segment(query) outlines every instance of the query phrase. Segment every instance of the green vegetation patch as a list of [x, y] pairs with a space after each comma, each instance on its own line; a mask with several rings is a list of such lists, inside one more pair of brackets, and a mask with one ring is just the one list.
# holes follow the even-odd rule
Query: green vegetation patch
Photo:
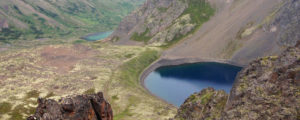
[[38, 98], [40, 93], [40, 92], [36, 90], [31, 90], [33, 91], [28, 92], [26, 95], [25, 99], [34, 98]]
[[227, 97], [226, 99], [223, 99], [217, 103], [216, 108], [219, 110], [223, 110], [225, 107], [227, 101]]
[[126, 108], [125, 110], [118, 114], [114, 116], [114, 119], [117, 120], [122, 120], [127, 116], [132, 116], [133, 114], [132, 112], [131, 114], [130, 108], [131, 106], [135, 106], [133, 105], [141, 101], [140, 100], [140, 99], [134, 96], [131, 96], [129, 99], [129, 103]]
[[14, 28], [3, 28], [0, 33], [0, 42], [8, 43], [10, 41], [8, 40], [12, 40], [19, 39], [21, 37], [22, 33], [22, 32], [19, 31]]
[[[176, 43], [190, 34], [194, 33], [195, 31], [201, 27], [201, 25], [209, 20], [211, 16], [213, 16], [215, 12], [215, 9], [209, 4], [210, 3], [205, 1], [207, 0], [187, 0], [188, 6], [179, 18], [185, 15], [190, 15], [191, 19], [190, 23], [195, 25], [195, 27], [190, 31], [186, 34], [179, 34], [175, 35], [175, 36], [172, 40], [167, 42], [167, 44], [162, 46], [163, 48], [167, 48]], [[183, 24], [187, 24], [185, 23], [180, 23]]]
[[126, 109], [119, 114], [115, 115], [114, 118], [116, 120], [120, 120], [125, 117], [128, 116], [132, 116], [132, 114], [130, 112], [129, 108], [131, 106], [127, 106], [129, 107], [126, 107]]
[[148, 36], [148, 35], [150, 31], [148, 27], [143, 33], [138, 33], [136, 32], [132, 35], [130, 39], [136, 41], [147, 43], [150, 39], [151, 41], [152, 36]]
[[163, 13], [167, 11], [169, 9], [164, 7], [163, 7], [159, 7], [157, 8], [159, 12]]
[[130, 54], [126, 54], [125, 57], [126, 58], [131, 58], [136, 54], [131, 53]]
[[49, 92], [45, 97], [45, 98], [49, 98], [54, 96], [56, 95], [52, 92]]
[[212, 92], [207, 92], [206, 94], [202, 95], [201, 99], [200, 97], [201, 103], [202, 104], [204, 105], [208, 103], [214, 93]]
[[113, 98], [111, 99], [115, 100], [119, 100], [119, 99], [118, 95], [115, 95], [111, 97]]
[[96, 92], [95, 88], [90, 88], [92, 89], [88, 89], [88, 90], [83, 93], [85, 94], [95, 94]]
[[[122, 87], [122, 95], [121, 93], [116, 91], [111, 94], [112, 98], [111, 96], [112, 101], [111, 102], [116, 114], [114, 115], [114, 119], [119, 120], [129, 119], [129, 118], [133, 117], [137, 117], [141, 120], [140, 115], [144, 114], [144, 112], [148, 112], [159, 113], [159, 116], [165, 116], [170, 114], [169, 111], [164, 109], [165, 104], [158, 104], [152, 99], [149, 98], [154, 97], [147, 93], [147, 92], [140, 84], [140, 76], [143, 71], [151, 64], [160, 57], [160, 49], [148, 48], [142, 50], [139, 54], [137, 54], [122, 65], [119, 68], [116, 74], [115, 73], [116, 77], [114, 80], [116, 79], [119, 86]], [[152, 109], [150, 110], [141, 110], [145, 107], [149, 107]], [[137, 112], [135, 108], [139, 108], [142, 107], [142, 109], [141, 109]], [[140, 116], [135, 116], [135, 115], [139, 115]], [[148, 99], [145, 101], [143, 100]]]
[[35, 107], [25, 107], [25, 104], [22, 104], [18, 105], [13, 109], [11, 113], [8, 114], [12, 116], [11, 117], [10, 120], [24, 120], [23, 116], [24, 114], [29, 115], [34, 114], [35, 110]]
[[156, 50], [147, 49], [147, 50], [141, 53], [140, 54], [140, 55], [135, 58], [134, 58], [127, 62], [122, 66], [121, 67], [121, 78], [119, 78], [129, 86], [139, 86], [139, 76], [146, 67], [147, 67], [153, 62], [158, 59], [160, 55], [158, 51]]
[[183, 12], [183, 15], [190, 14], [191, 18], [191, 23], [193, 23], [199, 26], [203, 24], [205, 22], [209, 20], [212, 15], [214, 15], [215, 11], [211, 6], [208, 1], [207, 3], [206, 0], [187, 0], [188, 4], [188, 8]]
[[12, 106], [10, 103], [7, 102], [4, 102], [0, 103], [0, 115], [8, 113], [10, 110], [11, 112]]
[[85, 40], [76, 40], [71, 43], [75, 44], [79, 44], [84, 43], [87, 41]]

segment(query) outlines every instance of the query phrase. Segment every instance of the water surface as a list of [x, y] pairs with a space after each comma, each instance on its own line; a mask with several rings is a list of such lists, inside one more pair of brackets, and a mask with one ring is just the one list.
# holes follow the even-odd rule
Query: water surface
[[224, 90], [228, 93], [230, 92], [232, 85], [237, 74], [242, 68], [235, 66], [226, 64], [216, 63], [197, 63], [193, 64], [187, 64], [175, 66], [168, 66], [159, 68], [148, 75], [145, 81], [145, 87], [152, 93], [172, 104], [176, 106], [180, 106], [184, 101], [188, 97], [195, 92], [198, 92], [207, 87], [212, 87], [218, 90]]
[[108, 31], [106, 32], [101, 32], [92, 34], [82, 37], [84, 39], [88, 41], [95, 41], [104, 39], [111, 35], [113, 32], [114, 31]]

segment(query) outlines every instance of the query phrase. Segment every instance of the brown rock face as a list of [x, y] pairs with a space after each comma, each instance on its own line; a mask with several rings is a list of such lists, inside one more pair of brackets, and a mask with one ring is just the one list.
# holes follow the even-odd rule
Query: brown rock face
[[196, 93], [190, 96], [180, 107], [176, 116], [175, 117], [176, 120], [193, 120], [212, 119], [220, 119], [223, 108], [224, 109], [228, 96], [225, 92], [226, 91], [216, 91], [212, 88], [208, 88], [203, 90], [199, 93]]
[[277, 56], [269, 57], [262, 58], [254, 61], [240, 73], [232, 90], [227, 104], [224, 111], [225, 113], [223, 118], [228, 120], [237, 119], [243, 119], [245, 118], [253, 120], [261, 119], [264, 120], [271, 119], [292, 120], [296, 120], [300, 119], [300, 95], [299, 93], [300, 89], [299, 85], [300, 81], [299, 77], [300, 73], [300, 44], [298, 45], [287, 49], [283, 54], [278, 57]]
[[44, 99], [40, 99], [38, 100], [38, 104], [39, 104], [34, 115], [27, 118], [27, 120], [113, 120], [113, 114], [112, 109], [109, 103], [104, 99], [103, 94], [102, 92], [98, 92], [100, 93], [89, 95], [78, 95], [78, 96], [62, 98], [59, 102], [49, 99], [48, 100]]

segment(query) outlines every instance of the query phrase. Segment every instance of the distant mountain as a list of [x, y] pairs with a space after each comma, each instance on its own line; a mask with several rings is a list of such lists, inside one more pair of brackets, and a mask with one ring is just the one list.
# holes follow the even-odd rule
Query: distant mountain
[[117, 26], [124, 16], [125, 16], [145, 1], [143, 0], [37, 0], [0, 0], [0, 41], [5, 41], [17, 39], [29, 39], [56, 37], [72, 35], [80, 35], [92, 32], [99, 32], [104, 31], [111, 30]]

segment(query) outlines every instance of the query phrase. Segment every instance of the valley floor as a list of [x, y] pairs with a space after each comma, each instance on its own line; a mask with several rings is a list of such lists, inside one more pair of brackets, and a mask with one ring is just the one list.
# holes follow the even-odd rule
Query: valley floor
[[103, 91], [106, 98], [112, 105], [115, 119], [159, 119], [173, 117], [176, 111], [175, 107], [167, 104], [148, 93], [139, 83], [139, 76], [144, 69], [159, 57], [161, 50], [155, 47], [123, 46], [117, 46], [106, 43], [98, 42], [90, 42], [80, 41], [73, 39], [66, 43], [48, 44], [35, 47], [30, 46], [12, 49], [3, 47], [3, 51], [0, 54], [0, 113], [0, 119], [21, 120], [33, 113], [37, 104], [36, 102], [38, 97], [51, 98], [57, 100], [64, 96], [80, 94], [88, 94]]

